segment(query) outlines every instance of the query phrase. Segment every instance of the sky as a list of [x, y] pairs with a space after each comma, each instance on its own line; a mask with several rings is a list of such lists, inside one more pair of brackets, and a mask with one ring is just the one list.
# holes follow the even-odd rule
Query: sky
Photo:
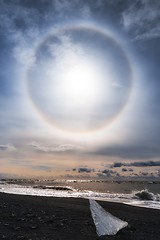
[[159, 179], [160, 175], [160, 137], [159, 133], [160, 125], [160, 84], [159, 80], [160, 72], [160, 4], [159, 0], [76, 0], [72, 1], [68, 0], [0, 0], [0, 177], [85, 178], [98, 178]]

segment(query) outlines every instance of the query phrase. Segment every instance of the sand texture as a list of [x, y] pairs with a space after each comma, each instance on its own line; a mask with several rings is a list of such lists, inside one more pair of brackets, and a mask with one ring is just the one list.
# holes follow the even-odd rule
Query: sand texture
[[141, 208], [117, 203], [105, 202], [99, 202], [107, 211], [119, 218], [128, 222], [129, 226], [121, 230], [114, 236], [97, 237], [96, 230], [91, 215], [89, 205], [89, 201], [85, 199], [65, 198], [40, 197], [30, 196], [25, 196], [6, 194], [0, 193], [0, 239], [5, 239], [14, 240], [18, 239], [39, 240], [87, 240], [102, 239], [139, 240], [160, 240], [160, 210]]

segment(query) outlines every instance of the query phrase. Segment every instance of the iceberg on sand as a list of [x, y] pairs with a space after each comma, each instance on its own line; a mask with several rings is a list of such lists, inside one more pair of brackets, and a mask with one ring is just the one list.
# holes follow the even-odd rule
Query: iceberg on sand
[[114, 216], [108, 212], [103, 209], [95, 200], [89, 199], [90, 205], [91, 214], [95, 225], [98, 236], [109, 235], [114, 235], [121, 229], [127, 226], [128, 224], [127, 222], [123, 221], [120, 219]]

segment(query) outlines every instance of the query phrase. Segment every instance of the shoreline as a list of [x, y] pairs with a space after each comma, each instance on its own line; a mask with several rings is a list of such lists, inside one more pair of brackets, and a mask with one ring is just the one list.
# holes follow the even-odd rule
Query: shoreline
[[1, 227], [0, 235], [0, 239], [8, 239], [53, 240], [88, 240], [101, 239], [140, 240], [158, 240], [160, 235], [160, 210], [140, 207], [120, 203], [101, 201], [97, 201], [104, 209], [119, 218], [128, 222], [129, 226], [121, 230], [114, 236], [98, 237], [91, 215], [89, 205], [88, 199], [74, 198], [43, 197], [37, 196], [20, 195], [12, 194], [0, 193], [0, 229]]

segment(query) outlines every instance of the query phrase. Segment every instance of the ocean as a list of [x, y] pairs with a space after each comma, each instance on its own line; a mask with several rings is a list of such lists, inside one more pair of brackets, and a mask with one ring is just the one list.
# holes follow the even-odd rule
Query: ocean
[[9, 180], [3, 179], [0, 182], [0, 192], [3, 193], [15, 194], [26, 195], [43, 196], [54, 197], [68, 197], [93, 199], [103, 201], [118, 202], [142, 207], [160, 209], [160, 181], [147, 182], [149, 181], [123, 181], [89, 180], [42, 180], [11, 179]]

